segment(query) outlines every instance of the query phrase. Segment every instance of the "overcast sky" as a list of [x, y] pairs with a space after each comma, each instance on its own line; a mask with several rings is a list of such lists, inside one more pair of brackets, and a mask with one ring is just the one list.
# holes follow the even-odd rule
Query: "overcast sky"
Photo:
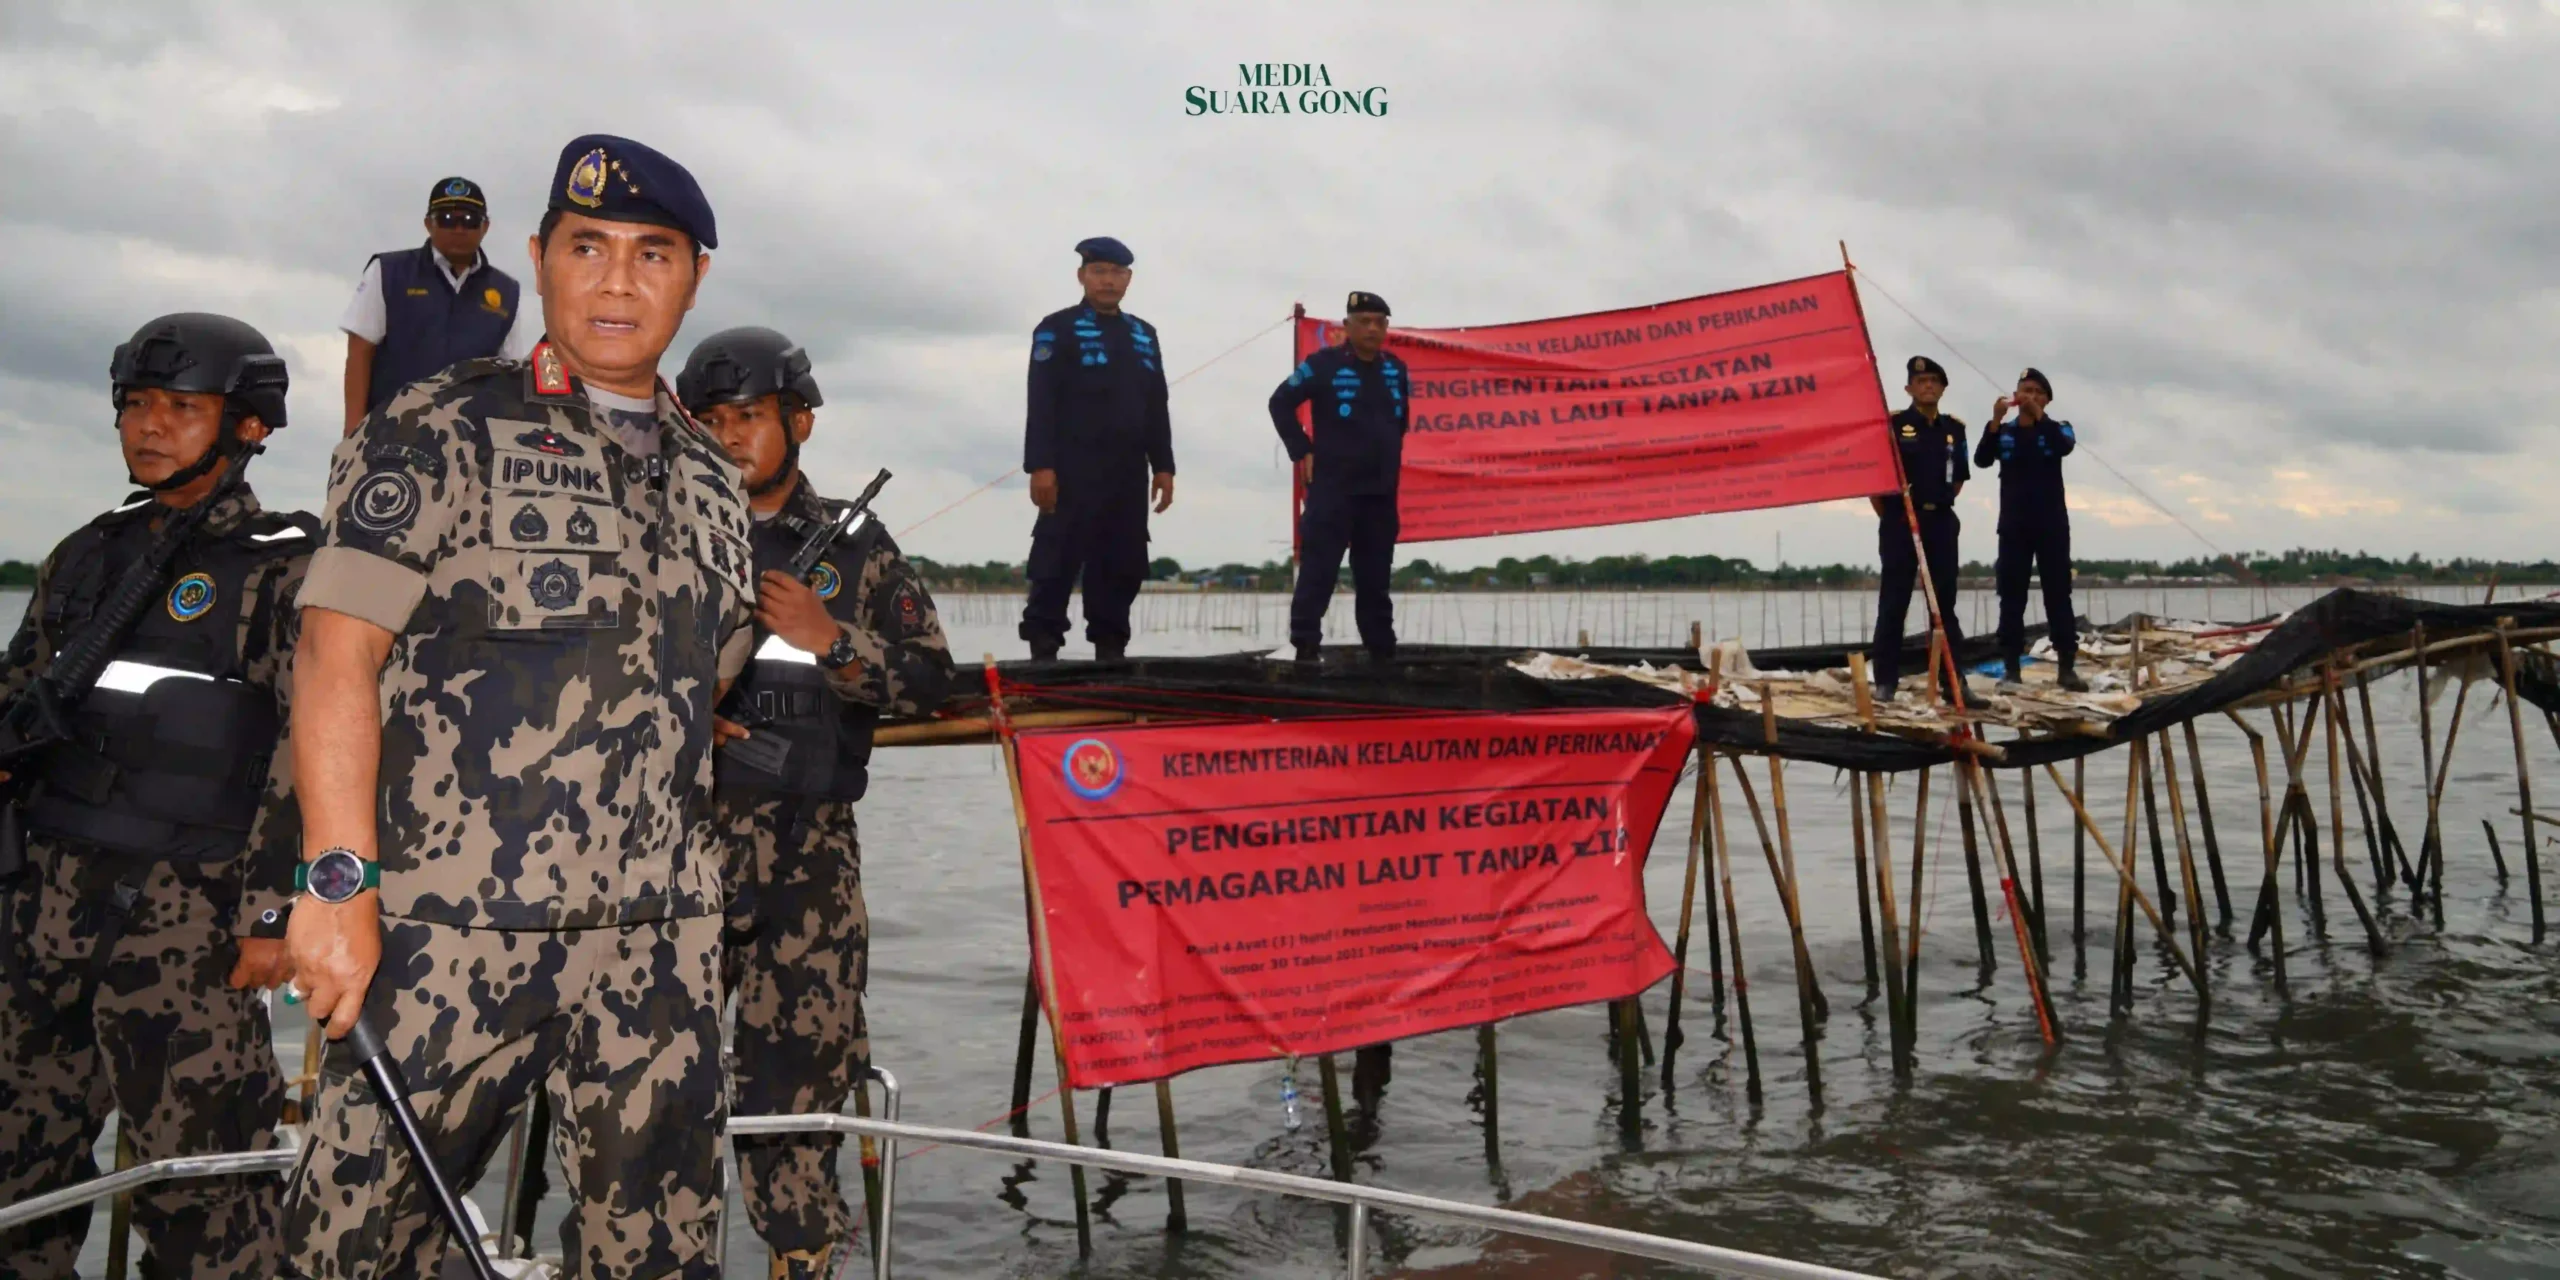
[[[2560, 2], [2036, 5], [1479, 3], [699, 5], [2, 4], [0, 34], [0, 556], [32, 558], [122, 493], [104, 376], [113, 345], [159, 312], [227, 311], [267, 331], [293, 363], [292, 423], [256, 471], [268, 505], [315, 507], [339, 416], [340, 311], [368, 253], [414, 245], [428, 184], [461, 172], [490, 192], [495, 260], [518, 275], [559, 147], [586, 130], [629, 134], [686, 162], [717, 207], [723, 244], [675, 355], [718, 327], [770, 323], [809, 348], [828, 401], [806, 460], [825, 488], [848, 494], [878, 465], [898, 473], [881, 504], [899, 529], [1018, 464], [1027, 335], [1038, 316], [1075, 300], [1073, 243], [1117, 234], [1139, 258], [1129, 308], [1157, 324], [1177, 374], [1266, 329], [1300, 299], [1325, 312], [1355, 286], [1389, 296], [1403, 324], [1476, 325], [1640, 304], [1833, 269], [1843, 239], [1869, 275], [1946, 338], [1932, 338], [1871, 287], [1865, 306], [1894, 388], [1903, 355], [1926, 351], [1956, 371], [1948, 407], [1977, 426], [2002, 380], [2038, 364], [2085, 444], [2069, 471], [2082, 555], [2183, 557], [2205, 548], [2099, 466], [2094, 450], [2224, 550], [2328, 545], [2398, 554], [2552, 555], [2560, 462]], [[1181, 501], [1157, 523], [1156, 550], [1192, 564], [1285, 554], [1286, 486], [1262, 402], [1290, 364], [1286, 335], [1274, 329], [1174, 390]], [[1718, 553], [1871, 563], [1876, 531], [1861, 503], [1409, 548], [1460, 565], [1511, 554]], [[1186, 116], [1187, 87], [1234, 89], [1239, 62], [1321, 62], [1337, 86], [1386, 89], [1387, 116]], [[903, 540], [939, 560], [1020, 559], [1032, 517], [1019, 476]], [[1992, 485], [1965, 495], [1967, 557], [1991, 557]]]

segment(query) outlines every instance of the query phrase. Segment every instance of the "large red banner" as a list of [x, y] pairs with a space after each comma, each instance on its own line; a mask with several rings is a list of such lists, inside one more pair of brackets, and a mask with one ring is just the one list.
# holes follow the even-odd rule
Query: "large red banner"
[[[1392, 330], [1388, 347], [1408, 363], [1412, 383], [1411, 426], [1405, 441], [1399, 507], [1402, 543], [1645, 521], [1705, 513], [1802, 504], [1895, 491], [1900, 479], [1865, 324], [1847, 272], [1612, 312], [1477, 328]], [[1297, 358], [1343, 340], [1339, 322], [1302, 316], [1295, 333]]]
[[1034, 871], [1044, 986], [1075, 1087], [1133, 1084], [1215, 1064], [1331, 1051], [1641, 992], [1673, 965], [1644, 908], [1644, 859], [1695, 731], [1689, 708], [1446, 715], [1023, 733], [1017, 744]]

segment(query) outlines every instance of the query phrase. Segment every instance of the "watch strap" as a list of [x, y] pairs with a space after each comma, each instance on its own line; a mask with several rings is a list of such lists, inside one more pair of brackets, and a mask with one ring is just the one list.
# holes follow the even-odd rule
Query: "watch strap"
[[361, 868], [361, 879], [357, 892], [379, 889], [381, 882], [381, 871], [379, 861], [363, 858], [346, 848], [330, 848], [322, 851], [318, 857], [295, 864], [293, 887], [295, 894], [309, 893], [309, 868], [313, 863], [334, 853], [342, 853], [358, 862]]

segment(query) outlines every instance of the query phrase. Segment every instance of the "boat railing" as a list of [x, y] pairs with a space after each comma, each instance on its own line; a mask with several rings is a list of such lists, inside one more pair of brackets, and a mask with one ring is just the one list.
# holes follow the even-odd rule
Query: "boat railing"
[[[895, 1174], [899, 1143], [919, 1143], [1333, 1203], [1348, 1207], [1347, 1263], [1350, 1280], [1367, 1280], [1373, 1215], [1399, 1214], [1686, 1266], [1710, 1275], [1762, 1280], [1877, 1280], [1860, 1273], [1698, 1242], [1360, 1184], [1245, 1167], [904, 1122], [898, 1116], [899, 1090], [892, 1074], [874, 1070], [885, 1094], [881, 1117], [826, 1113], [731, 1117], [728, 1138], [829, 1132], [871, 1138], [880, 1143], [880, 1206], [873, 1260], [879, 1280], [890, 1277], [895, 1223]], [[141, 1164], [0, 1208], [0, 1231], [155, 1183], [180, 1179], [288, 1170], [298, 1153], [290, 1146], [266, 1151], [171, 1158]], [[727, 1229], [720, 1235], [725, 1273]]]

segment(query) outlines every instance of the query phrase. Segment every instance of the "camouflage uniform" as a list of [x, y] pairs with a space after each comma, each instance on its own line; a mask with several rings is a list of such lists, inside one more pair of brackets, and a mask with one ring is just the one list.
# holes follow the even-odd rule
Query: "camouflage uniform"
[[[99, 1175], [92, 1153], [110, 1111], [120, 1112], [140, 1160], [273, 1148], [285, 1090], [261, 993], [227, 988], [243, 934], [279, 938], [298, 837], [287, 748], [277, 745], [245, 848], [226, 858], [152, 858], [30, 835], [28, 880], [4, 899], [10, 919], [5, 1020], [0, 1020], [0, 1204], [13, 1202]], [[272, 1174], [164, 1183], [135, 1192], [133, 1220], [148, 1245], [142, 1276], [272, 1277], [280, 1266], [279, 1181]], [[309, 539], [253, 564], [236, 585], [240, 607], [215, 614], [209, 626], [231, 621], [237, 676], [285, 712], [287, 666], [296, 631], [294, 600], [309, 559]], [[72, 627], [71, 618], [47, 620], [48, 604], [70, 576], [87, 571], [77, 547], [103, 556], [96, 534], [138, 552], [150, 505], [111, 512], [45, 560], [26, 616], [0, 665], [0, 703], [18, 694], [46, 667]], [[0, 1275], [70, 1276], [92, 1213], [82, 1208], [0, 1234]], [[289, 523], [263, 512], [245, 485], [220, 499], [192, 543], [281, 532]], [[106, 925], [118, 882], [140, 887], [119, 931]], [[174, 610], [143, 625], [180, 634], [185, 620]], [[193, 566], [193, 551], [181, 553], [171, 576], [180, 582]], [[102, 931], [115, 933], [109, 956], [97, 955]]]
[[[728, 899], [722, 985], [739, 1001], [730, 1070], [739, 1114], [788, 1114], [842, 1109], [869, 1054], [862, 1000], [867, 978], [868, 931], [854, 803], [743, 790], [723, 784], [718, 801]], [[852, 665], [826, 674], [829, 687], [843, 699], [888, 716], [919, 716], [934, 710], [948, 696], [954, 667], [930, 595], [889, 536], [874, 524], [840, 541], [809, 575], [858, 656]], [[840, 1137], [771, 1137], [739, 1140], [743, 1200], [754, 1228], [776, 1254], [823, 1254], [854, 1239], [854, 1222], [835, 1173]], [[823, 524], [828, 514], [803, 474], [779, 515]], [[770, 524], [756, 536], [759, 568], [787, 558], [786, 539]], [[757, 626], [760, 657], [782, 644]]]
[[[655, 453], [636, 452], [607, 429], [547, 343], [527, 361], [471, 360], [402, 390], [335, 452], [326, 527], [302, 600], [382, 626], [397, 636], [380, 678], [383, 713], [378, 820], [385, 950], [365, 1006], [406, 1076], [442, 1169], [461, 1186], [479, 1177], [535, 1085], [548, 1088], [573, 1205], [562, 1234], [574, 1276], [710, 1276], [721, 1185], [716, 1154], [726, 1112], [718, 1054], [716, 862], [710, 855], [711, 724], [717, 684], [743, 668], [749, 651], [748, 523], [737, 472], [662, 389], [655, 403]], [[432, 1275], [448, 1241], [401, 1143], [341, 1044], [333, 1048], [315, 1123], [286, 1205], [295, 1266], [309, 1277]]]

